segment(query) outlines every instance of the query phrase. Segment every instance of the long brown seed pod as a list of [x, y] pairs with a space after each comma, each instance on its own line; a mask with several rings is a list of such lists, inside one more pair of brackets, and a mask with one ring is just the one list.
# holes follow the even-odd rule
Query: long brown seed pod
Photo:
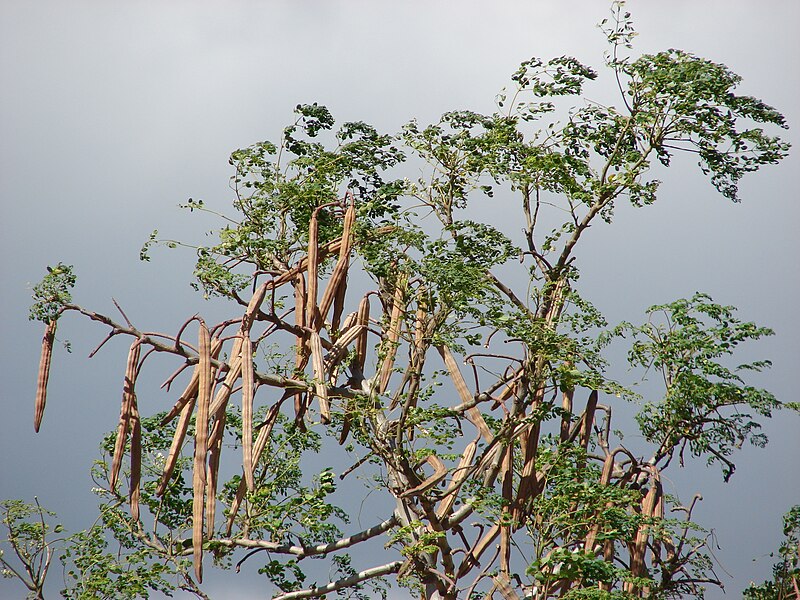
[[242, 364], [241, 357], [241, 350], [242, 338], [239, 334], [234, 340], [230, 353], [230, 360], [226, 376], [221, 386], [217, 391], [209, 408], [209, 414], [214, 415], [223, 410], [229, 399], [235, 384], [241, 373]]
[[191, 397], [181, 410], [180, 415], [176, 429], [166, 461], [159, 485], [156, 491], [157, 496], [162, 496], [165, 491], [173, 472], [181, 451], [191, 416], [195, 406], [196, 401], [196, 397]]
[[369, 296], [365, 296], [361, 299], [358, 310], [357, 324], [363, 327], [356, 348], [356, 360], [357, 364], [355, 366], [358, 372], [362, 374], [365, 368], [368, 337], [368, 332], [370, 307]]
[[109, 481], [112, 491], [116, 488], [130, 425], [133, 404], [135, 401], [134, 388], [141, 347], [141, 340], [137, 338], [132, 344], [129, 351], [123, 388], [123, 395], [115, 445]]
[[240, 335], [241, 342], [240, 355], [240, 360], [242, 376], [242, 432], [244, 477], [249, 491], [253, 491], [254, 487], [253, 476], [252, 447], [252, 429], [254, 386], [253, 349], [250, 334], [250, 330], [254, 316], [263, 301], [266, 291], [266, 284], [262, 284], [253, 296], [243, 317]]
[[306, 321], [305, 325], [310, 328], [315, 327], [317, 318], [317, 296], [319, 281], [318, 232], [318, 215], [316, 209], [312, 215], [309, 225], [308, 260], [308, 287], [306, 295]]
[[[438, 345], [437, 349], [442, 357], [462, 402], [466, 403], [474, 400], [473, 394], [470, 393], [468, 387], [452, 354], [447, 346], [443, 345]], [[491, 442], [494, 437], [491, 431], [483, 418], [482, 414], [478, 408], [474, 406], [466, 411], [466, 417], [480, 432], [483, 437], [487, 442]]]
[[257, 288], [250, 301], [243, 317], [243, 328], [249, 329], [252, 324], [255, 315], [263, 302], [269, 284], [265, 282]]
[[342, 429], [339, 436], [338, 441], [339, 445], [343, 445], [347, 439], [351, 428], [351, 415], [353, 408], [353, 403], [352, 399], [348, 399], [344, 411]]
[[394, 364], [397, 351], [397, 346], [400, 334], [400, 320], [404, 306], [403, 300], [404, 296], [406, 279], [402, 276], [398, 277], [393, 299], [388, 329], [385, 342], [386, 353], [381, 366], [378, 390], [379, 393], [384, 393], [388, 386]]
[[42, 344], [38, 376], [34, 415], [34, 430], [38, 433], [44, 413], [46, 402], [47, 387], [52, 357], [57, 321], [54, 319], [48, 323], [42, 340]]
[[212, 537], [214, 533], [216, 502], [216, 495], [218, 479], [220, 457], [225, 428], [226, 414], [226, 407], [222, 407], [220, 411], [213, 415], [213, 423], [208, 441], [208, 457], [206, 495], [206, 532], [209, 537]]
[[444, 479], [447, 474], [447, 470], [443, 462], [435, 455], [429, 455], [424, 460], [434, 469], [434, 473], [419, 484], [419, 485], [407, 490], [398, 496], [400, 498], [408, 497], [416, 495], [420, 495], [435, 487], [440, 482]]
[[598, 401], [598, 390], [592, 390], [588, 399], [586, 409], [585, 409], [581, 425], [580, 442], [581, 446], [586, 450], [588, 446], [592, 429], [594, 422], [594, 416]]
[[205, 323], [201, 319], [200, 323], [198, 344], [199, 354], [199, 376], [196, 425], [193, 483], [193, 555], [195, 575], [198, 582], [202, 582], [204, 496], [206, 483], [206, 462], [210, 398], [212, 381], [212, 373], [210, 355], [210, 333]]
[[[300, 274], [297, 278], [295, 285], [295, 323], [298, 327], [302, 328], [306, 327], [307, 318], [306, 313], [306, 301], [307, 293], [304, 275]], [[298, 372], [305, 368], [308, 358], [306, 339], [306, 335], [298, 335], [296, 341], [296, 363], [295, 367]]]
[[450, 485], [444, 493], [443, 498], [436, 512], [439, 519], [442, 519], [449, 515], [457, 496], [457, 492], [471, 472], [469, 468], [476, 453], [479, 438], [475, 438], [465, 449], [462, 458], [452, 476]]
[[140, 487], [141, 473], [142, 451], [142, 441], [141, 422], [135, 396], [134, 396], [131, 407], [131, 446], [130, 469], [130, 479], [129, 502], [132, 517], [138, 522], [140, 518]]
[[341, 360], [346, 354], [347, 347], [360, 336], [363, 328], [361, 325], [354, 325], [343, 332], [328, 353], [324, 358], [324, 368], [327, 373], [331, 373]]
[[345, 214], [340, 251], [337, 263], [333, 271], [328, 284], [319, 303], [319, 312], [324, 320], [334, 300], [339, 294], [342, 287], [346, 288], [347, 272], [349, 268], [349, 261], [352, 244], [352, 228], [354, 224], [356, 215], [354, 204], [351, 202]]
[[[161, 421], [161, 425], [164, 426], [173, 420], [178, 414], [182, 414], [183, 407], [191, 400], [196, 398], [198, 389], [199, 379], [199, 368], [197, 365], [193, 371], [192, 376], [184, 391], [171, 409]], [[216, 337], [212, 339], [211, 355], [214, 359], [218, 358], [222, 345], [222, 340]]]
[[[192, 377], [187, 387], [168, 415], [161, 422], [162, 427], [173, 419], [173, 413], [181, 415], [179, 419], [156, 493], [159, 497], [164, 493], [171, 477], [182, 449], [190, 418], [196, 404], [199, 385], [200, 364], [197, 364], [193, 372]], [[222, 340], [214, 336], [211, 341], [211, 357], [217, 359], [222, 346]]]
[[319, 335], [316, 331], [312, 331], [310, 337], [310, 345], [314, 374], [315, 393], [319, 399], [320, 407], [321, 422], [326, 424], [330, 422], [330, 406], [326, 381], [326, 376], [324, 368], [323, 350], [321, 340]]
[[254, 378], [252, 346], [248, 331], [242, 331], [241, 356], [242, 384], [242, 436], [244, 477], [248, 491], [252, 492], [254, 488], [253, 469], [253, 438], [252, 434], [253, 420]]
[[[287, 392], [283, 396], [276, 404], [271, 407], [266, 416], [265, 420], [260, 429], [253, 448], [253, 458], [256, 464], [261, 456], [269, 440], [280, 406], [284, 400], [291, 395]], [[230, 537], [236, 516], [247, 491], [246, 483], [243, 478], [239, 484], [236, 494], [230, 506], [226, 528], [226, 537]]]
[[347, 275], [346, 273], [341, 285], [338, 286], [333, 305], [333, 311], [331, 319], [331, 330], [335, 331], [339, 330], [340, 326], [341, 317], [344, 312], [347, 289]]

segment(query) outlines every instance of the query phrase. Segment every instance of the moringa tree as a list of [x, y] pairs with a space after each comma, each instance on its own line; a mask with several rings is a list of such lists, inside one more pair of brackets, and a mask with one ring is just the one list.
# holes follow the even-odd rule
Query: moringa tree
[[[611, 326], [579, 291], [575, 252], [591, 226], [610, 222], [619, 201], [642, 207], [657, 201], [656, 166], [668, 167], [675, 153], [691, 153], [718, 192], [736, 202], [740, 177], [786, 156], [788, 145], [762, 127], [787, 127], [781, 114], [756, 98], [735, 94], [739, 78], [724, 66], [676, 49], [636, 58], [628, 55], [635, 32], [622, 4], [615, 4], [612, 20], [602, 23], [610, 45], [604, 69], [618, 84], [619, 98], [609, 107], [587, 99], [563, 111], [598, 74], [571, 57], [524, 61], [499, 99], [497, 113], [449, 112], [431, 126], [409, 122], [398, 136], [384, 135], [360, 121], [336, 126], [326, 107], [302, 104], [277, 144], [262, 142], [232, 153], [235, 217], [225, 217], [217, 244], [197, 249], [196, 287], [229, 305], [229, 317], [215, 324], [193, 314], [172, 333], [149, 332], [125, 317], [106, 316], [72, 302], [73, 268], [59, 263], [36, 288], [32, 316], [46, 324], [33, 426], [41, 425], [57, 322], [75, 312], [107, 327], [107, 338], [130, 337], [118, 429], [102, 443], [107, 459], [95, 464], [103, 526], [139, 564], [161, 565], [141, 589], [168, 589], [167, 578], [178, 575], [181, 587], [202, 597], [203, 569], [209, 555], [222, 568], [256, 562], [281, 600], [338, 594], [366, 598], [384, 595], [391, 580], [426, 599], [484, 598], [697, 597], [717, 581], [702, 529], [691, 521], [696, 499], [686, 505], [662, 492], [662, 471], [691, 457], [719, 465], [726, 481], [735, 471], [733, 452], [744, 443], [764, 444], [757, 420], [784, 406], [769, 393], [746, 384], [743, 375], [769, 366], [766, 360], [733, 367], [729, 359], [740, 343], [771, 334], [702, 294], [651, 308], [646, 323]], [[629, 362], [663, 378], [663, 396], [645, 399], [637, 420], [643, 444], [624, 445], [612, 422], [618, 404], [636, 395], [607, 375], [605, 349], [616, 338], [630, 341]], [[136, 393], [148, 359], [160, 354], [176, 365], [164, 388], [185, 380], [175, 401], [157, 416], [140, 416]], [[73, 563], [71, 588], [114, 584], [93, 573], [87, 538], [64, 559]], [[519, 210], [520, 238], [473, 218], [478, 203]], [[385, 511], [366, 530], [352, 527], [350, 515], [366, 497]], [[401, 178], [405, 164], [420, 170], [418, 180]], [[201, 201], [188, 201], [189, 210], [208, 210]], [[155, 232], [141, 253], [161, 242]]]

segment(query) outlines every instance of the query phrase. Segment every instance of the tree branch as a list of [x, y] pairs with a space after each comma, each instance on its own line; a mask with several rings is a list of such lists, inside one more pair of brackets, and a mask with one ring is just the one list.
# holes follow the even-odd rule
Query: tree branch
[[405, 562], [400, 560], [362, 571], [353, 576], [333, 582], [320, 587], [315, 587], [287, 593], [272, 599], [275, 600], [297, 600], [305, 598], [323, 597], [324, 595], [344, 588], [353, 586], [365, 580], [389, 574], [396, 573]]
[[348, 537], [330, 543], [307, 547], [296, 546], [261, 540], [239, 539], [221, 539], [213, 540], [213, 543], [228, 547], [237, 547], [261, 549], [280, 554], [291, 554], [300, 558], [331, 553], [357, 544], [377, 536], [387, 531], [399, 523], [398, 519], [395, 514], [379, 524]]

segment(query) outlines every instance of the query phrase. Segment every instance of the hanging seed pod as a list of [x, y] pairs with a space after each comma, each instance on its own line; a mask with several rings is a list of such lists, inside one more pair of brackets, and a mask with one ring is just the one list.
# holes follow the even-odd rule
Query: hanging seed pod
[[340, 250], [338, 260], [319, 304], [319, 312], [323, 319], [325, 318], [336, 298], [342, 295], [346, 287], [349, 264], [350, 253], [352, 248], [352, 228], [355, 221], [355, 208], [351, 201], [345, 214]]
[[[191, 400], [196, 399], [199, 381], [199, 368], [197, 365], [193, 371], [192, 376], [187, 386], [184, 391], [171, 409], [160, 423], [163, 427], [173, 420], [178, 414], [182, 414], [183, 407]], [[212, 339], [211, 357], [217, 359], [219, 355], [223, 341], [216, 337]]]
[[253, 441], [252, 434], [253, 420], [254, 376], [252, 348], [249, 332], [243, 332], [241, 348], [242, 392], [242, 436], [244, 477], [248, 491], [252, 492], [254, 488], [253, 471]]
[[311, 328], [316, 326], [318, 309], [317, 304], [317, 297], [319, 282], [318, 232], [318, 215], [316, 209], [312, 215], [309, 225], [308, 260], [308, 283], [306, 297], [306, 309], [305, 307], [306, 321], [305, 326]]
[[166, 461], [159, 485], [155, 494], [162, 497], [171, 478], [185, 438], [191, 416], [195, 406], [196, 398], [192, 396], [180, 411], [180, 416]]
[[312, 331], [310, 338], [310, 344], [313, 366], [315, 391], [320, 403], [320, 412], [322, 423], [326, 424], [330, 422], [330, 407], [324, 367], [323, 351], [320, 336], [316, 331]]
[[226, 406], [235, 385], [237, 379], [240, 377], [242, 368], [241, 351], [242, 338], [238, 335], [234, 340], [230, 353], [230, 360], [227, 373], [225, 379], [217, 391], [209, 408], [209, 415], [216, 414]]
[[[474, 400], [473, 396], [470, 392], [457, 364], [448, 347], [443, 345], [437, 346], [437, 348], [442, 357], [461, 400], [464, 403], [470, 402]], [[466, 411], [467, 418], [480, 432], [483, 437], [487, 442], [491, 442], [494, 438], [479, 409], [474, 406]]]
[[[284, 400], [291, 395], [288, 393], [284, 393], [283, 397], [274, 405], [270, 408], [257, 436], [253, 449], [253, 459], [255, 464], [257, 464], [268, 443], [280, 406]], [[226, 537], [230, 537], [236, 516], [247, 491], [246, 483], [243, 478], [239, 484], [236, 494], [229, 508], [228, 519], [226, 526]]]
[[109, 483], [112, 490], [116, 488], [130, 425], [131, 416], [135, 400], [134, 388], [140, 354], [141, 340], [137, 338], [132, 344], [129, 351], [123, 388], [123, 394], [116, 440], [109, 479]]
[[57, 321], [54, 319], [48, 323], [43, 337], [37, 383], [37, 389], [34, 414], [34, 425], [35, 433], [39, 431], [46, 403], [47, 384], [48, 384], [55, 334], [57, 325]]
[[384, 393], [388, 386], [395, 360], [400, 332], [400, 321], [404, 307], [403, 302], [406, 280], [402, 276], [398, 278], [393, 299], [388, 329], [385, 341], [386, 354], [382, 363], [380, 371], [378, 390], [379, 393]]
[[201, 319], [198, 344], [199, 354], [199, 374], [193, 479], [193, 558], [195, 575], [198, 581], [202, 583], [203, 569], [202, 563], [203, 555], [203, 531], [204, 501], [206, 481], [206, 462], [210, 397], [212, 381], [212, 372], [210, 358], [210, 337], [209, 330]]
[[358, 310], [357, 324], [363, 327], [356, 346], [356, 363], [354, 366], [358, 373], [363, 374], [366, 362], [366, 358], [368, 339], [369, 316], [370, 310], [369, 296], [365, 296], [361, 299]]
[[208, 441], [208, 462], [206, 478], [206, 514], [205, 518], [206, 524], [206, 532], [209, 537], [213, 537], [215, 520], [216, 500], [216, 495], [219, 471], [219, 464], [226, 419], [226, 411], [224, 406], [221, 411], [213, 415], [213, 423]]
[[450, 484], [443, 494], [443, 498], [436, 512], [438, 517], [442, 519], [448, 516], [452, 508], [457, 497], [457, 492], [470, 474], [469, 467], [476, 453], [478, 443], [478, 439], [474, 439], [465, 449], [462, 458], [453, 475]]
[[130, 470], [130, 479], [129, 502], [132, 517], [138, 522], [140, 518], [140, 487], [142, 455], [142, 440], [141, 423], [138, 409], [135, 399], [131, 407], [131, 447]]

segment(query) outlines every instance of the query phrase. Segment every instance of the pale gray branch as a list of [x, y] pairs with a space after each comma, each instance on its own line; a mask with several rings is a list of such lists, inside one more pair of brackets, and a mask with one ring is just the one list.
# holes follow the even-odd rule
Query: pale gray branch
[[390, 563], [362, 571], [350, 577], [329, 583], [323, 586], [305, 589], [287, 593], [273, 598], [273, 600], [297, 600], [305, 598], [315, 598], [323, 597], [324, 595], [344, 588], [353, 586], [365, 580], [389, 574], [398, 572], [405, 561], [398, 560]]
[[267, 550], [274, 553], [295, 555], [302, 558], [317, 555], [322, 555], [347, 548], [382, 534], [398, 524], [397, 516], [393, 515], [377, 525], [350, 536], [331, 543], [306, 547], [281, 544], [264, 540], [236, 539], [218, 539], [213, 542], [226, 547], [237, 547]]

